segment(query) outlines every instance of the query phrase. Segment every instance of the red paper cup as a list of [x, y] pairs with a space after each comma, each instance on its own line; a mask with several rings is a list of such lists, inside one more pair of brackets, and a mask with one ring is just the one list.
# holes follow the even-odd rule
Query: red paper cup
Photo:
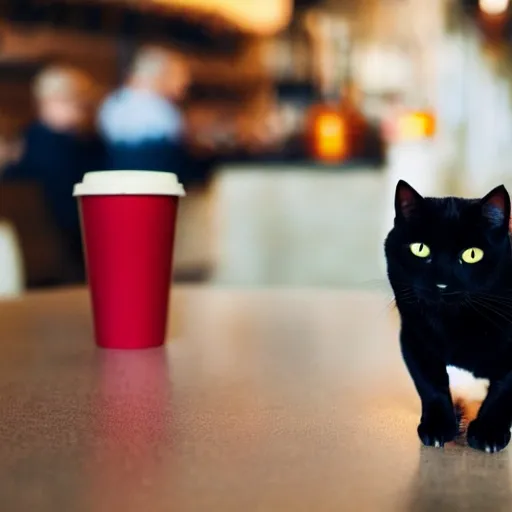
[[184, 191], [175, 174], [147, 171], [104, 171], [86, 174], [82, 183], [76, 185], [74, 195], [79, 198], [86, 263], [93, 310], [96, 343], [99, 347], [121, 349], [138, 349], [160, 346], [165, 342], [166, 333], [175, 229], [179, 196], [184, 196]]

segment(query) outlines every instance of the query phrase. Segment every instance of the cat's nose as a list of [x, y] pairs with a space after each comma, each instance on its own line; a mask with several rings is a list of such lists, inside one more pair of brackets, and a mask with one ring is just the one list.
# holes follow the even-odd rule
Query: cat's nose
[[446, 284], [438, 283], [435, 285], [440, 289], [446, 289], [447, 287], [447, 285]]

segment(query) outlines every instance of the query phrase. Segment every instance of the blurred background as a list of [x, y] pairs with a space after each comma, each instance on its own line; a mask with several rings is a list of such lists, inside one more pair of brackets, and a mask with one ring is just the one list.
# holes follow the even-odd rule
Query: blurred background
[[510, 48], [512, 33], [509, 0], [78, 0], [3, 0], [0, 4], [0, 295], [12, 295], [36, 288], [79, 284], [84, 278], [78, 218], [71, 191], [84, 172], [101, 169], [141, 168], [176, 172], [189, 193], [181, 203], [174, 273], [176, 281], [252, 287], [301, 286], [364, 288], [385, 278], [382, 244], [393, 218], [393, 191], [398, 178], [406, 179], [422, 193], [481, 196], [498, 183], [512, 184], [512, 82]]

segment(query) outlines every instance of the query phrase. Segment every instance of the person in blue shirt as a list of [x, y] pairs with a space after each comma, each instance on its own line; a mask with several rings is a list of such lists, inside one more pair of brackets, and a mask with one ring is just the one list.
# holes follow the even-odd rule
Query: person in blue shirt
[[114, 170], [135, 169], [173, 172], [179, 174], [186, 158], [183, 144], [184, 134], [184, 126], [182, 116], [177, 103], [185, 95], [189, 82], [189, 72], [183, 60], [169, 52], [159, 48], [148, 47], [140, 50], [133, 62], [126, 83], [107, 98], [99, 110], [98, 127], [105, 143], [107, 153], [106, 168]]

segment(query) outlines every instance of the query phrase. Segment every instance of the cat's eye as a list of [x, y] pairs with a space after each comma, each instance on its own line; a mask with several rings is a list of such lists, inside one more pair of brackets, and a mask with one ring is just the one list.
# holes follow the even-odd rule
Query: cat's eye
[[477, 263], [483, 259], [484, 253], [481, 249], [474, 247], [473, 248], [469, 248], [463, 251], [461, 255], [461, 260], [466, 263], [471, 264]]
[[412, 243], [409, 247], [413, 255], [420, 258], [426, 258], [430, 256], [430, 249], [426, 244], [422, 243]]

